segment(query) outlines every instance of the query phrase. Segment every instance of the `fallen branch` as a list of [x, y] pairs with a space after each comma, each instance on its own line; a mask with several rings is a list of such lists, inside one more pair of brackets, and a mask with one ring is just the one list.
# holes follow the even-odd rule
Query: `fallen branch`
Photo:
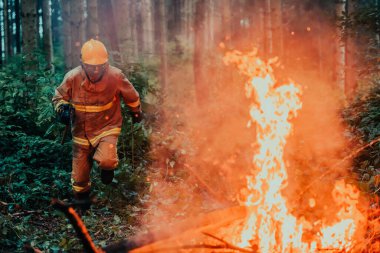
[[24, 210], [24, 211], [11, 214], [9, 215], [13, 217], [19, 216], [26, 215], [27, 215], [35, 213], [41, 213], [41, 211], [32, 211]]
[[203, 234], [212, 238], [218, 241], [223, 243], [225, 248], [229, 249], [236, 250], [243, 252], [250, 253], [254, 253], [257, 251], [250, 250], [243, 248], [241, 248], [232, 244], [231, 244], [226, 241], [211, 234], [206, 232], [202, 232]]
[[[156, 249], [153, 251], [145, 251], [145, 253], [167, 252], [177, 252], [181, 250], [183, 250], [190, 249], [188, 250], [195, 249], [210, 249], [219, 250], [217, 249], [223, 250], [223, 253], [228, 253], [224, 250], [230, 249], [232, 253], [233, 252], [240, 251], [237, 249], [233, 249], [228, 247], [224, 245], [216, 245], [202, 244], [199, 244], [195, 245], [185, 245], [177, 247], [166, 247], [158, 249]], [[250, 253], [252, 253], [252, 251], [248, 251]], [[242, 251], [242, 252], [246, 252], [247, 251]]]
[[91, 253], [103, 253], [105, 252], [101, 249], [96, 247], [92, 240], [92, 239], [89, 234], [85, 225], [77, 213], [70, 204], [65, 203], [57, 199], [53, 199], [52, 202], [52, 206], [57, 209], [63, 212], [69, 220], [73, 226], [78, 236], [81, 240], [84, 248], [86, 252]]

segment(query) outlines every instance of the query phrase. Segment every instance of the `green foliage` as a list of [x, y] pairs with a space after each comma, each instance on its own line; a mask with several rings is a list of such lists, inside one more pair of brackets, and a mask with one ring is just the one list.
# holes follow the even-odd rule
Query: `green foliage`
[[[0, 252], [21, 250], [23, 241], [30, 241], [42, 249], [63, 249], [80, 251], [81, 246], [74, 233], [64, 217], [60, 216], [49, 207], [51, 198], [71, 199], [71, 193], [70, 177], [71, 171], [71, 142], [67, 140], [65, 144], [61, 145], [61, 135], [64, 127], [56, 121], [51, 101], [55, 89], [62, 80], [64, 73], [60, 72], [53, 73], [45, 69], [45, 64], [42, 55], [37, 54], [38, 66], [35, 70], [23, 71], [25, 60], [22, 56], [17, 56], [0, 70], [0, 230]], [[92, 171], [94, 190], [97, 195], [101, 209], [88, 220], [91, 226], [96, 227], [104, 237], [99, 239], [104, 245], [114, 232], [108, 231], [108, 227], [115, 223], [113, 230], [117, 230], [117, 226], [132, 227], [135, 215], [130, 216], [137, 207], [130, 204], [138, 204], [142, 197], [138, 195], [145, 189], [145, 167], [148, 162], [146, 154], [149, 147], [148, 138], [151, 130], [143, 124], [132, 125], [127, 109], [123, 107], [124, 125], [119, 141], [119, 152], [120, 162], [114, 183], [110, 186], [105, 186], [100, 183], [99, 174], [96, 168]], [[143, 98], [148, 92], [154, 92], [154, 70], [139, 65], [129, 72], [128, 77]], [[125, 234], [118, 231], [116, 238], [122, 238]], [[113, 219], [99, 219], [99, 216], [113, 217]], [[26, 212], [32, 212], [31, 216]]]
[[[62, 146], [54, 140], [56, 136], [52, 135], [46, 138], [46, 128], [54, 123], [54, 115], [50, 101], [54, 87], [61, 75], [55, 75], [50, 72], [39, 69], [25, 72], [20, 68], [24, 62], [21, 57], [17, 57], [0, 71], [0, 97], [1, 107], [0, 129], [0, 177], [8, 183], [1, 185], [1, 200], [8, 202], [15, 202], [24, 208], [41, 206], [41, 201], [47, 201], [51, 195], [56, 197], [58, 192], [68, 192], [63, 183], [58, 183], [63, 179], [67, 179], [69, 168], [69, 162], [68, 158], [70, 151], [68, 145]], [[53, 128], [59, 129], [58, 124], [53, 124]]]
[[345, 13], [344, 17], [341, 21], [341, 27], [344, 32], [344, 37], [350, 37], [355, 41], [356, 47], [356, 56], [364, 66], [361, 67], [360, 71], [362, 75], [370, 75], [380, 70], [380, 64], [378, 60], [380, 56], [379, 33], [380, 35], [380, 16], [379, 5], [374, 1], [356, 1], [354, 10], [350, 13]]
[[[372, 89], [364, 93], [359, 94], [350, 106], [344, 111], [343, 116], [353, 134], [353, 143], [359, 143], [359, 147], [363, 146], [379, 138], [380, 138], [380, 78], [373, 78], [371, 82], [368, 86], [372, 86]], [[363, 190], [374, 193], [379, 193], [379, 186], [380, 181], [376, 179], [380, 173], [380, 142], [376, 142], [363, 150], [354, 158], [354, 171], [357, 173]]]
[[27, 231], [27, 219], [17, 222], [9, 215], [25, 210], [45, 208], [49, 205], [50, 199], [54, 197], [64, 198], [69, 194], [70, 166], [70, 155], [71, 149], [69, 144], [61, 145], [56, 139], [62, 127], [55, 122], [55, 116], [50, 101], [55, 87], [62, 77], [61, 73], [55, 74], [44, 69], [43, 57], [37, 54], [36, 59], [40, 61], [36, 69], [24, 71], [25, 59], [20, 55], [15, 57], [5, 66], [0, 71], [0, 184], [0, 199], [2, 203], [0, 210], [4, 219], [0, 226], [4, 240], [0, 244], [7, 249], [15, 247], [17, 241], [21, 241]]

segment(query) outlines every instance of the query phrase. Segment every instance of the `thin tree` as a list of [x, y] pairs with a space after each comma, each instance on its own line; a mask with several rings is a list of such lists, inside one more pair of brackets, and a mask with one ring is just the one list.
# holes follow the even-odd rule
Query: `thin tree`
[[10, 38], [11, 36], [9, 27], [8, 8], [8, 0], [3, 0], [3, 20], [4, 38], [4, 44], [5, 62], [6, 62], [11, 55], [10, 50], [9, 50], [11, 46], [10, 44], [11, 38]]
[[21, 52], [21, 32], [20, 15], [20, 0], [16, 0], [14, 1], [15, 13], [15, 26], [16, 24], [15, 31], [15, 38], [16, 48], [16, 52], [19, 53]]
[[230, 7], [231, 3], [230, 1], [232, 0], [223, 0], [222, 3], [222, 22], [221, 20], [222, 26], [222, 30], [221, 32], [224, 37], [223, 40], [224, 38], [225, 43], [230, 42], [232, 34], [231, 21], [231, 9]]
[[143, 0], [142, 3], [142, 11], [141, 11], [143, 26], [142, 24], [143, 29], [144, 45], [143, 47], [144, 51], [144, 58], [152, 56], [154, 51], [154, 42], [153, 37], [154, 33], [153, 28], [154, 24], [153, 13], [153, 4], [151, 0]]
[[137, 49], [138, 57], [141, 58], [141, 56], [144, 52], [144, 40], [143, 23], [142, 10], [142, 6], [143, 2], [139, 1], [134, 4], [135, 16], [135, 25], [136, 33]]
[[[42, 4], [43, 0], [37, 0], [37, 20], [36, 24], [37, 28], [37, 33], [38, 37], [37, 42], [39, 45], [39, 46], [43, 46], [44, 45], [40, 43], [43, 43], [43, 16]], [[42, 30], [42, 33], [39, 32], [41, 32]]]
[[194, 16], [194, 1], [190, 0], [184, 0], [184, 14], [185, 18], [183, 23], [185, 24], [184, 30], [186, 42], [187, 45], [193, 44], [193, 35], [194, 37], [193, 29], [194, 31], [193, 27], [194, 21], [193, 22]]
[[37, 38], [38, 34], [37, 27], [37, 5], [36, 0], [22, 0], [21, 3], [22, 30], [22, 40], [23, 46], [22, 50], [25, 55], [26, 59], [26, 64], [25, 69], [35, 69], [36, 67], [35, 61], [35, 57], [34, 53], [37, 47]]
[[127, 63], [131, 63], [136, 62], [136, 56], [135, 43], [134, 38], [136, 38], [135, 33], [134, 15], [135, 11], [135, 1], [117, 0], [112, 0], [112, 4], [113, 12], [115, 16], [115, 28], [117, 32], [118, 36], [118, 43], [122, 60], [122, 62]]
[[52, 35], [53, 45], [60, 43], [60, 33], [61, 35], [60, 28], [61, 30], [62, 9], [61, 11], [59, 0], [52, 0], [51, 3], [52, 29]]
[[129, 7], [128, 12], [130, 17], [129, 22], [130, 27], [131, 25], [130, 35], [130, 39], [129, 43], [131, 48], [131, 59], [133, 59], [132, 63], [136, 63], [138, 60], [138, 39], [137, 39], [139, 31], [138, 32], [137, 16], [137, 12], [136, 8], [137, 2], [133, 0], [129, 0]]
[[156, 21], [154, 24], [154, 40], [158, 42], [155, 45], [154, 51], [158, 53], [160, 60], [160, 69], [159, 80], [162, 92], [165, 93], [167, 84], [167, 51], [166, 49], [167, 35], [166, 18], [165, 1], [163, 0], [153, 1], [154, 7], [154, 20]]
[[[346, 81], [345, 94], [348, 99], [352, 99], [356, 89], [357, 84], [356, 83], [357, 76], [357, 72], [355, 68], [356, 63], [355, 60], [355, 44], [354, 40], [356, 36], [347, 32], [345, 34], [346, 51], [345, 49], [346, 57], [346, 64], [345, 79]], [[349, 17], [353, 12], [354, 10], [354, 2], [349, 0], [347, 0], [347, 13]]]
[[85, 32], [85, 27], [84, 4], [84, 0], [71, 0], [70, 11], [71, 37], [72, 63], [74, 68], [80, 64], [80, 54], [81, 46], [82, 46], [84, 42]]
[[275, 56], [279, 56], [281, 59], [283, 55], [283, 30], [282, 9], [282, 0], [272, 0], [272, 13], [271, 18], [272, 16], [272, 22], [273, 52]]
[[159, 0], [159, 19], [157, 20], [160, 25], [160, 37], [159, 41], [160, 49], [160, 80], [162, 91], [165, 92], [167, 87], [167, 73], [168, 69], [167, 62], [167, 44], [166, 46], [167, 40], [166, 14], [165, 5], [165, 0]]
[[86, 32], [87, 30], [87, 34], [86, 36], [87, 40], [92, 38], [94, 39], [98, 38], [99, 34], [98, 15], [98, 7], [97, 0], [86, 0], [87, 8], [87, 27]]
[[197, 102], [200, 106], [201, 105], [205, 104], [208, 99], [208, 88], [205, 82], [204, 50], [205, 34], [204, 30], [205, 28], [205, 7], [206, 2], [202, 0], [197, 0], [195, 10], [194, 27], [195, 31], [194, 36], [194, 54], [193, 58], [194, 78], [195, 91]]
[[64, 40], [63, 41], [64, 51], [64, 55], [65, 65], [66, 69], [71, 69], [73, 66], [72, 53], [71, 32], [70, 15], [71, 5], [71, 1], [67, 0], [62, 0], [60, 1], [61, 5], [62, 14], [63, 26], [63, 36]]
[[2, 30], [3, 24], [3, 15], [1, 15], [3, 13], [3, 9], [0, 9], [0, 14], [1, 12], [0, 16], [0, 65], [4, 64], [3, 63], [3, 38], [4, 40], [3, 35], [3, 28]]
[[[117, 28], [123, 29], [124, 27], [123, 23], [116, 23], [119, 25], [116, 25], [114, 14], [113, 5], [114, 3], [110, 1], [98, 0], [98, 17], [101, 22], [99, 22], [100, 28], [101, 40], [106, 40], [107, 47], [113, 61], [116, 66], [121, 66], [123, 63], [120, 53], [120, 50], [118, 40], [118, 32]], [[126, 16], [126, 13], [121, 14]]]
[[344, 95], [345, 89], [345, 77], [346, 59], [346, 55], [345, 51], [346, 49], [344, 39], [343, 40], [343, 35], [344, 27], [340, 27], [340, 21], [338, 21], [343, 19], [343, 17], [344, 13], [346, 9], [346, 0], [338, 0], [340, 1], [336, 1], [336, 7], [335, 5], [337, 25], [336, 32], [336, 82], [337, 86], [341, 91]]
[[43, 16], [43, 48], [45, 53], [46, 51], [46, 57], [45, 57], [47, 64], [46, 68], [48, 69], [52, 69], [53, 67], [52, 63], [53, 59], [53, 53], [52, 36], [51, 15], [51, 13], [50, 0], [43, 0], [42, 4]]
[[9, 46], [9, 51], [11, 56], [13, 56], [15, 52], [14, 48], [15, 49], [16, 48], [14, 36], [14, 27], [16, 22], [15, 21], [15, 4], [13, 0], [8, 0], [8, 17], [9, 21], [8, 22], [10, 35], [9, 38], [10, 40], [8, 44]]
[[272, 22], [271, 15], [272, 17], [271, 0], [265, 0], [264, 5], [264, 50], [266, 57], [268, 57], [272, 55], [273, 51], [273, 37]]

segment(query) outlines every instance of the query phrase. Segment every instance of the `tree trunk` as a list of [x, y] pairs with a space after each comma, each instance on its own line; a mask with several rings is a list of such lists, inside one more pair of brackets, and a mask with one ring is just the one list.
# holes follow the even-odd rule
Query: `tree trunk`
[[148, 57], [148, 58], [152, 56], [154, 51], [154, 46], [153, 33], [154, 35], [153, 27], [154, 23], [153, 14], [153, 5], [151, 0], [143, 0], [142, 7], [143, 32], [144, 36], [144, 58]]
[[63, 37], [64, 55], [66, 70], [71, 69], [73, 66], [72, 54], [71, 31], [70, 19], [71, 3], [69, 0], [61, 0], [61, 6], [63, 25]]
[[10, 36], [8, 37], [9, 39], [8, 46], [9, 46], [8, 50], [11, 56], [15, 55], [14, 54], [15, 45], [14, 34], [13, 30], [15, 22], [15, 16], [14, 9], [15, 11], [14, 5], [14, 1], [10, 0], [8, 0], [8, 10], [9, 8], [8, 17], [8, 23]]
[[224, 43], [226, 43], [228, 47], [230, 46], [232, 33], [231, 24], [232, 24], [231, 19], [231, 13], [230, 0], [223, 0], [222, 7], [222, 29], [221, 31], [224, 36]]
[[161, 89], [164, 94], [166, 92], [167, 84], [167, 73], [168, 69], [167, 64], [167, 47], [166, 43], [167, 41], [166, 20], [165, 0], [159, 0], [158, 13], [158, 20], [156, 20], [159, 24], [159, 34], [160, 36], [159, 41], [160, 63], [160, 79]]
[[[375, 39], [377, 47], [380, 48], [380, 23], [379, 18], [376, 23], [377, 29], [377, 31], [375, 33]], [[375, 0], [375, 5], [379, 14], [380, 11], [380, 2], [379, 0]], [[348, 1], [350, 0], [346, 0]]]
[[35, 69], [37, 65], [35, 63], [35, 58], [34, 54], [33, 54], [37, 47], [37, 38], [38, 34], [37, 27], [37, 10], [36, 6], [37, 6], [36, 0], [22, 0], [21, 4], [22, 30], [23, 51], [25, 55], [26, 59], [26, 64], [25, 69]]
[[[347, 35], [346, 40], [346, 65], [345, 78], [346, 82], [345, 93], [346, 97], [351, 100], [354, 96], [357, 85], [357, 71], [355, 67], [356, 64], [355, 59], [355, 46], [354, 39], [355, 39], [354, 35]], [[348, 15], [352, 14], [354, 10], [354, 4], [352, 0], [347, 0], [347, 11]]]
[[53, 53], [52, 36], [51, 15], [50, 0], [43, 0], [42, 6], [43, 14], [43, 48], [45, 53], [46, 51], [46, 55], [47, 69], [52, 69], [53, 67], [52, 63], [53, 59]]
[[282, 0], [272, 0], [272, 15], [271, 13], [272, 21], [273, 41], [273, 50], [274, 56], [278, 56], [278, 57], [282, 58], [283, 54], [283, 31], [282, 10]]
[[129, 0], [129, 17], [130, 15], [129, 23], [131, 27], [130, 34], [130, 39], [129, 44], [131, 48], [131, 52], [130, 61], [133, 63], [137, 63], [138, 59], [138, 50], [137, 33], [138, 35], [137, 27], [137, 23], [136, 19], [137, 15], [136, 10], [136, 6], [137, 2], [133, 0]]
[[15, 0], [15, 22], [16, 28], [15, 35], [16, 51], [17, 53], [21, 53], [21, 37], [20, 30], [21, 32], [20, 17], [20, 0]]
[[323, 62], [323, 50], [324, 50], [322, 41], [323, 31], [323, 27], [320, 19], [322, 18], [318, 17], [317, 21], [318, 21], [316, 26], [317, 34], [318, 56], [318, 75], [321, 79], [321, 81], [323, 77], [323, 73], [325, 73], [325, 70]]
[[202, 106], [207, 102], [208, 98], [208, 88], [205, 83], [204, 58], [204, 47], [205, 35], [204, 31], [205, 25], [205, 1], [201, 0], [196, 1], [195, 13], [194, 26], [195, 31], [194, 36], [194, 54], [193, 58], [194, 78], [195, 92], [198, 105]]
[[99, 35], [98, 15], [98, 9], [97, 0], [86, 0], [87, 6], [87, 30], [87, 34], [86, 36], [87, 40], [92, 39], [97, 39]]
[[[114, 1], [110, 2], [111, 1], [98, 0], [98, 19], [102, 21], [99, 23], [100, 29], [100, 33], [102, 36], [101, 41], [105, 42], [105, 38], [108, 43], [104, 43], [107, 45], [107, 49], [111, 58], [113, 62], [117, 67], [121, 67], [123, 64], [123, 60], [120, 53], [119, 40], [118, 41], [119, 34], [117, 29], [124, 29], [126, 28], [124, 24], [116, 22], [114, 17], [118, 6]], [[124, 16], [127, 16], [126, 13], [123, 13]]]
[[37, 0], [37, 20], [36, 24], [37, 28], [37, 41], [38, 47], [42, 47], [41, 42], [43, 42], [43, 34], [40, 34], [40, 31], [43, 31], [43, 15], [42, 4], [43, 0]]
[[179, 0], [170, 0], [168, 6], [169, 10], [168, 8], [167, 16], [168, 22], [167, 26], [168, 26], [167, 30], [168, 41], [173, 41], [178, 34], [180, 29], [181, 23], [181, 14], [180, 10], [181, 6], [181, 1]]
[[138, 58], [142, 58], [141, 55], [142, 57], [144, 46], [144, 35], [143, 28], [142, 9], [142, 3], [143, 2], [139, 1], [134, 4], [135, 18], [136, 39], [137, 45], [137, 52]]
[[207, 3], [206, 10], [207, 19], [206, 36], [206, 40], [207, 50], [213, 50], [215, 47], [215, 36], [214, 38], [215, 33], [214, 29], [215, 25], [215, 4], [214, 0], [209, 0], [205, 3]]
[[3, 18], [4, 36], [4, 46], [5, 62], [7, 62], [9, 57], [11, 56], [11, 49], [10, 51], [11, 45], [11, 35], [9, 27], [9, 18], [8, 11], [9, 7], [8, 4], [8, 0], [3, 0]]
[[3, 65], [3, 37], [4, 39], [3, 34], [3, 29], [1, 28], [3, 24], [3, 19], [2, 12], [3, 14], [3, 9], [0, 9], [0, 14], [1, 12], [0, 17], [0, 65]]
[[59, 18], [62, 18], [62, 11], [60, 7], [59, 0], [52, 0], [51, 6], [52, 20], [52, 37], [53, 45], [60, 44], [61, 44], [60, 32], [61, 26], [60, 28], [60, 23]]
[[84, 0], [71, 0], [71, 7], [70, 5], [71, 10], [70, 15], [71, 13], [71, 20], [70, 18], [71, 26], [71, 41], [72, 57], [72, 61], [73, 67], [80, 65], [80, 56], [81, 46], [83, 45], [84, 41], [85, 24], [84, 9]]
[[185, 15], [185, 20], [184, 22], [186, 26], [185, 29], [185, 36], [187, 44], [188, 45], [192, 45], [194, 40], [193, 35], [194, 37], [194, 27], [193, 29], [194, 20], [193, 22], [194, 16], [194, 1], [190, 0], [184, 0], [185, 2], [184, 1], [185, 11], [184, 9]]
[[112, 0], [112, 4], [115, 20], [118, 37], [118, 46], [119, 44], [121, 58], [123, 63], [132, 63], [137, 61], [134, 46], [135, 48], [135, 43], [133, 39], [135, 32], [134, 26], [132, 23], [133, 20], [134, 6], [133, 2], [131, 2], [124, 0]]
[[272, 56], [273, 50], [273, 34], [272, 25], [271, 14], [272, 16], [271, 9], [271, 0], [265, 0], [264, 7], [264, 48], [265, 56], [268, 57]]
[[345, 43], [343, 39], [343, 31], [339, 26], [339, 21], [343, 16], [344, 11], [345, 13], [346, 7], [346, 0], [340, 0], [336, 2], [336, 18], [337, 22], [336, 35], [336, 82], [337, 86], [344, 95], [345, 89], [345, 71], [346, 63], [345, 52], [346, 48], [345, 47]]

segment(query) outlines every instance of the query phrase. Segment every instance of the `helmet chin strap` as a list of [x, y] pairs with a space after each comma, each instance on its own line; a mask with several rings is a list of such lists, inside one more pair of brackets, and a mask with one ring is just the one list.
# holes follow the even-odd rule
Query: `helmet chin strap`
[[96, 80], [92, 81], [92, 80], [89, 76], [84, 65], [82, 61], [81, 62], [81, 66], [85, 73], [87, 78], [90, 82], [94, 83], [94, 84], [100, 81], [102, 78], [106, 70], [107, 69], [102, 69], [100, 74], [98, 78]]

